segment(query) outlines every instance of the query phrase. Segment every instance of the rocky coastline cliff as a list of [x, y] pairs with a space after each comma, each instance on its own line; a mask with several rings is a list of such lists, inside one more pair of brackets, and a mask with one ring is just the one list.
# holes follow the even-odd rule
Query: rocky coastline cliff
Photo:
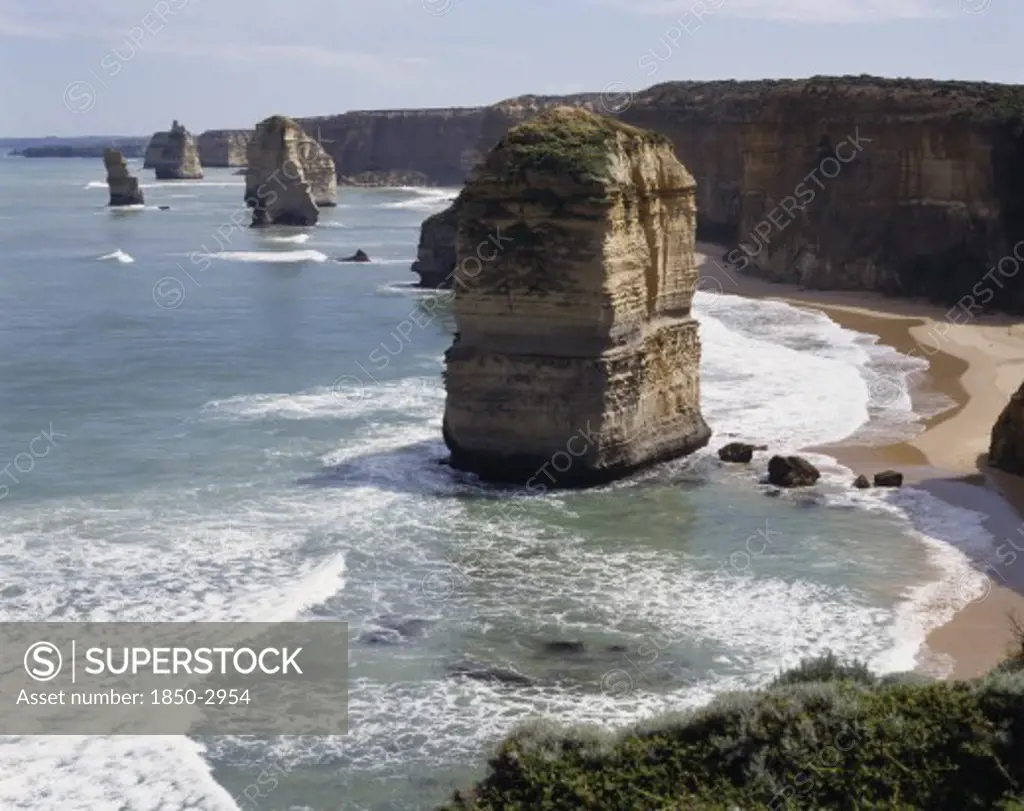
[[694, 183], [665, 138], [577, 108], [556, 108], [510, 131], [477, 168], [461, 194], [458, 207], [454, 314], [458, 332], [445, 357], [446, 401], [442, 431], [454, 466], [492, 480], [512, 481], [542, 488], [584, 486], [613, 479], [645, 466], [689, 453], [705, 445], [711, 434], [699, 410], [699, 340], [690, 307], [696, 280]]
[[248, 145], [254, 135], [252, 130], [222, 130], [206, 130], [197, 137], [196, 142], [202, 167], [246, 167]]
[[204, 176], [195, 138], [175, 119], [170, 130], [154, 134], [147, 147], [143, 168], [151, 168], [155, 170], [156, 179], [163, 180], [200, 179]]
[[1013, 474], [1024, 476], [1024, 385], [1023, 383], [1005, 407], [992, 430], [988, 461], [993, 466]]
[[[724, 244], [733, 263], [752, 274], [816, 288], [873, 290], [889, 294], [924, 297], [953, 306], [968, 318], [987, 308], [1024, 313], [1024, 286], [1012, 282], [1024, 260], [1024, 86], [850, 76], [770, 81], [669, 82], [636, 94], [620, 114], [622, 121], [669, 136], [679, 157], [697, 181], [698, 238]], [[481, 108], [349, 112], [345, 115], [300, 120], [307, 131], [318, 131], [342, 174], [396, 170], [421, 172], [434, 184], [460, 186], [476, 162], [510, 127], [561, 103], [598, 110], [606, 100], [596, 93], [562, 97], [528, 96]]]

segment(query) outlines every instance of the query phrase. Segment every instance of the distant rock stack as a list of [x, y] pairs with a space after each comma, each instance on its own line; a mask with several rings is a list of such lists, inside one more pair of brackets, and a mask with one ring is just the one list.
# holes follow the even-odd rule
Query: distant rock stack
[[305, 134], [293, 120], [284, 116], [272, 116], [259, 123], [248, 148], [245, 199], [248, 206], [254, 209], [252, 226], [275, 224], [309, 226], [317, 224], [320, 205], [336, 205], [336, 182], [333, 162], [316, 141]]
[[144, 205], [144, 198], [137, 179], [129, 173], [124, 159], [120, 151], [108, 148], [104, 152], [103, 158], [107, 174], [107, 182], [110, 194], [110, 207]]
[[452, 288], [454, 270], [456, 265], [456, 238], [458, 214], [458, 198], [450, 207], [426, 219], [422, 225], [416, 260], [411, 267], [411, 271], [420, 275], [419, 287], [427, 288]]
[[202, 167], [246, 167], [248, 145], [252, 138], [253, 134], [251, 130], [209, 130], [202, 133], [197, 137], [196, 142]]
[[993, 466], [1018, 475], [1024, 475], [1024, 385], [1022, 385], [1004, 409], [992, 430], [988, 462]]
[[454, 466], [492, 480], [523, 482], [530, 488], [578, 487], [608, 481], [648, 465], [687, 454], [707, 444], [711, 433], [699, 411], [699, 340], [690, 308], [698, 273], [695, 258], [695, 181], [675, 156], [667, 138], [576, 108], [557, 108], [512, 129], [477, 168], [462, 193], [458, 221], [454, 313], [458, 333], [446, 356], [446, 403], [442, 430]]
[[175, 119], [169, 131], [155, 133], [148, 145], [144, 162], [144, 168], [154, 168], [157, 180], [201, 179], [203, 175], [198, 149], [194, 137]]

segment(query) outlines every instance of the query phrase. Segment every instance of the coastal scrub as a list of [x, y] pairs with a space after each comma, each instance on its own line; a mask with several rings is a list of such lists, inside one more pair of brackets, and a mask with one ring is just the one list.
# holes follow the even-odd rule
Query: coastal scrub
[[916, 675], [878, 678], [860, 664], [844, 665], [829, 656], [803, 663], [760, 691], [724, 695], [705, 708], [650, 721], [615, 735], [587, 727], [564, 729], [538, 723], [521, 729], [504, 742], [490, 764], [490, 774], [471, 791], [457, 794], [444, 811], [537, 811], [541, 809], [615, 809], [619, 811], [742, 809], [950, 809], [1020, 809], [1024, 784], [1024, 671], [1008, 666], [972, 682], [924, 682]]

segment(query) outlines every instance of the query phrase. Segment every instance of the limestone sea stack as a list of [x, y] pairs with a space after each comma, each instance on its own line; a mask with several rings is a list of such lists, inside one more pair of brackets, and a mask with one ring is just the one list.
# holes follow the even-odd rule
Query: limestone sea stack
[[319, 215], [319, 207], [337, 205], [337, 185], [334, 162], [317, 141], [306, 134], [295, 121], [285, 116], [274, 115], [258, 124], [248, 148], [245, 197], [247, 205], [254, 209], [253, 225], [315, 225]]
[[314, 199], [310, 181], [305, 172], [300, 150], [307, 137], [294, 121], [284, 116], [274, 115], [260, 122], [248, 147], [245, 198], [246, 203], [253, 211], [252, 226], [273, 225], [315, 226], [319, 216], [319, 209]]
[[155, 133], [147, 149], [144, 168], [154, 168], [157, 180], [201, 179], [203, 175], [198, 149], [194, 137], [175, 119], [169, 131]]
[[124, 159], [120, 151], [108, 148], [104, 152], [104, 162], [107, 174], [107, 182], [110, 194], [110, 207], [144, 205], [144, 198], [137, 179], [129, 173]]
[[459, 198], [450, 207], [427, 218], [422, 225], [416, 260], [411, 267], [412, 271], [420, 276], [419, 286], [426, 288], [452, 288], [453, 274], [456, 264], [456, 238]]
[[476, 168], [461, 195], [458, 217], [454, 312], [458, 333], [446, 356], [446, 398], [443, 433], [454, 467], [474, 472], [486, 479], [525, 483], [530, 488], [579, 487], [611, 480], [648, 465], [683, 455], [706, 445], [711, 435], [699, 409], [699, 340], [690, 305], [698, 273], [694, 254], [695, 184], [665, 138], [577, 108], [556, 108], [510, 130]]
[[988, 461], [992, 465], [1005, 471], [1019, 475], [1024, 475], [1024, 384], [1012, 397], [998, 419], [992, 430]]

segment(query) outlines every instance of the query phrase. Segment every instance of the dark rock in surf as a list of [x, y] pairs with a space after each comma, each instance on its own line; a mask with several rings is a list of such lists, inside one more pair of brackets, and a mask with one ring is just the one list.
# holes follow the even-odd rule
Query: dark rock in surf
[[466, 661], [449, 668], [449, 675], [482, 681], [521, 686], [528, 686], [534, 683], [533, 679], [513, 668], [492, 665], [474, 661]]
[[568, 653], [577, 654], [585, 652], [585, 644], [581, 641], [556, 640], [547, 642], [543, 646], [544, 652], [555, 654]]
[[866, 475], [861, 474], [854, 480], [853, 486], [859, 489], [867, 489], [871, 487], [871, 484], [869, 480]]
[[773, 456], [769, 462], [768, 471], [769, 482], [775, 486], [788, 488], [812, 486], [820, 479], [820, 473], [811, 463], [799, 456]]
[[767, 446], [756, 446], [751, 444], [739, 442], [733, 442], [724, 446], [718, 450], [719, 459], [725, 462], [736, 463], [749, 463], [752, 459], [754, 451], [767, 450]]
[[365, 252], [360, 249], [350, 256], [336, 259], [337, 262], [350, 263], [354, 262], [361, 263], [370, 262], [371, 260], [369, 256]]
[[874, 485], [880, 487], [901, 487], [903, 483], [903, 474], [892, 470], [887, 470], [874, 474]]

